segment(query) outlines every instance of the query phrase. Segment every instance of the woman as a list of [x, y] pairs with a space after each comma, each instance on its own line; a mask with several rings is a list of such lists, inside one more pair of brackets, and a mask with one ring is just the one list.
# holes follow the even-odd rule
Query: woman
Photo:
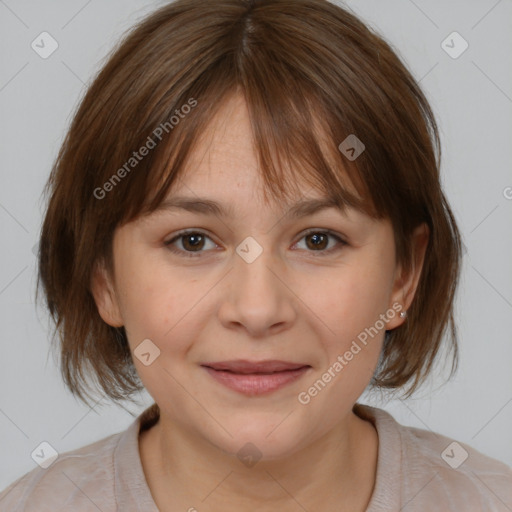
[[155, 401], [127, 430], [58, 457], [18, 479], [0, 495], [0, 504], [8, 510], [190, 510], [334, 510], [338, 511], [455, 510], [499, 511], [512, 509], [512, 469], [442, 435], [399, 425], [386, 411], [356, 403], [367, 386], [413, 393], [434, 367], [445, 333], [456, 362], [456, 329], [452, 311], [459, 273], [461, 244], [458, 229], [439, 182], [439, 136], [434, 116], [418, 85], [387, 43], [346, 10], [322, 0], [203, 1], [179, 0], [159, 9], [132, 30], [99, 73], [78, 109], [48, 182], [50, 197], [41, 235], [39, 269], [46, 302], [59, 330], [63, 377], [70, 390], [87, 403], [90, 377], [111, 400], [122, 401], [144, 387]]

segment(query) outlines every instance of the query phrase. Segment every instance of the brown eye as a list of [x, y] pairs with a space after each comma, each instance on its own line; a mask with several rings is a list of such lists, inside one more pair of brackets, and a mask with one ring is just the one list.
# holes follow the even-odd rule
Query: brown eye
[[[305, 233], [301, 240], [303, 239], [307, 242], [305, 243], [307, 252], [317, 252], [319, 256], [327, 255], [342, 248], [348, 244], [339, 236], [328, 230], [323, 231], [316, 229]], [[327, 248], [331, 239], [334, 239], [338, 243], [332, 244], [335, 246], [328, 249]]]
[[[201, 232], [195, 231], [179, 232], [175, 237], [164, 243], [173, 252], [186, 257], [191, 257], [200, 256], [204, 251], [207, 240], [211, 240], [209, 236]], [[212, 245], [215, 246], [215, 245], [212, 241]]]
[[189, 251], [194, 251], [201, 250], [204, 246], [204, 237], [202, 234], [192, 233], [194, 234], [189, 234], [182, 236], [182, 244], [185, 250]]
[[307, 244], [308, 248], [310, 248], [314, 250], [323, 249], [328, 246], [328, 236], [324, 233], [315, 233], [310, 235], [306, 235]]
[[[217, 245], [212, 241], [210, 237], [204, 233], [197, 231], [184, 231], [179, 233], [165, 244], [171, 252], [187, 257], [200, 257], [202, 253], [208, 252], [206, 245], [208, 240], [213, 244], [212, 250]], [[328, 230], [311, 230], [304, 235], [302, 239], [306, 240], [306, 251], [318, 253], [317, 256], [327, 255], [338, 250], [349, 244], [339, 236]], [[336, 242], [333, 247], [328, 248], [332, 239]]]

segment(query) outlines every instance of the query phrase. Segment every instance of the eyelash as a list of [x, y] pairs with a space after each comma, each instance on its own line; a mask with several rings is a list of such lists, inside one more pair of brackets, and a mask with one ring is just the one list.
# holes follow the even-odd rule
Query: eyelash
[[[196, 234], [203, 235], [211, 240], [211, 238], [204, 232], [197, 230], [183, 230], [178, 233], [170, 240], [164, 243], [170, 251], [181, 256], [188, 258], [200, 257], [201, 253], [206, 251], [201, 251], [195, 252], [181, 250], [171, 246], [173, 243], [187, 235]], [[339, 236], [330, 230], [310, 229], [302, 234], [302, 236], [299, 240], [311, 234], [318, 234], [318, 233], [327, 235], [337, 240], [340, 246], [326, 250], [312, 251], [306, 251], [313, 253], [320, 253], [314, 256], [317, 257], [322, 257], [342, 249], [345, 246], [349, 244]]]

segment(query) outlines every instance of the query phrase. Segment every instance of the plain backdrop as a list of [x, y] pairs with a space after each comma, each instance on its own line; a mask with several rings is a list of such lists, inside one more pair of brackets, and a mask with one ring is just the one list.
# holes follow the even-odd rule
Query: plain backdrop
[[[512, 67], [507, 56], [512, 45], [512, 4], [506, 1], [358, 0], [345, 3], [385, 38], [405, 62], [423, 88], [440, 124], [443, 151], [442, 172], [444, 187], [463, 235], [465, 249], [463, 270], [457, 302], [457, 319], [460, 335], [460, 371], [448, 383], [441, 371], [411, 399], [403, 400], [367, 395], [361, 400], [390, 411], [399, 422], [437, 432], [469, 444], [484, 453], [512, 465], [512, 168]], [[50, 351], [46, 312], [34, 304], [36, 273], [35, 251], [45, 206], [41, 194], [76, 104], [103, 60], [125, 30], [164, 2], [144, 0], [57, 0], [41, 2], [25, 0], [1, 0], [0, 5], [0, 144], [0, 217], [1, 239], [0, 266], [0, 489], [36, 466], [29, 454], [44, 440], [63, 453], [125, 429], [152, 400], [148, 393], [141, 394], [139, 406], [127, 403], [124, 409], [101, 399], [92, 409], [79, 403], [64, 387]], [[30, 45], [45, 30], [58, 42], [58, 49], [44, 60]], [[461, 55], [456, 55], [467, 41], [468, 47]]]

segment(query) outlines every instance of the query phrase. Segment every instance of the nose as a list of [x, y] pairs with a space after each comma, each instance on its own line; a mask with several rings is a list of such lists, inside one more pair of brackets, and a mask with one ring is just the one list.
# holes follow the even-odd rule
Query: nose
[[[242, 252], [234, 254], [234, 266], [228, 277], [222, 296], [222, 303], [218, 312], [221, 323], [227, 328], [245, 330], [248, 335], [255, 338], [267, 337], [290, 328], [296, 316], [293, 292], [287, 284], [286, 268], [282, 261], [269, 250], [264, 250], [253, 260], [244, 256]], [[255, 251], [252, 245], [251, 250]]]

